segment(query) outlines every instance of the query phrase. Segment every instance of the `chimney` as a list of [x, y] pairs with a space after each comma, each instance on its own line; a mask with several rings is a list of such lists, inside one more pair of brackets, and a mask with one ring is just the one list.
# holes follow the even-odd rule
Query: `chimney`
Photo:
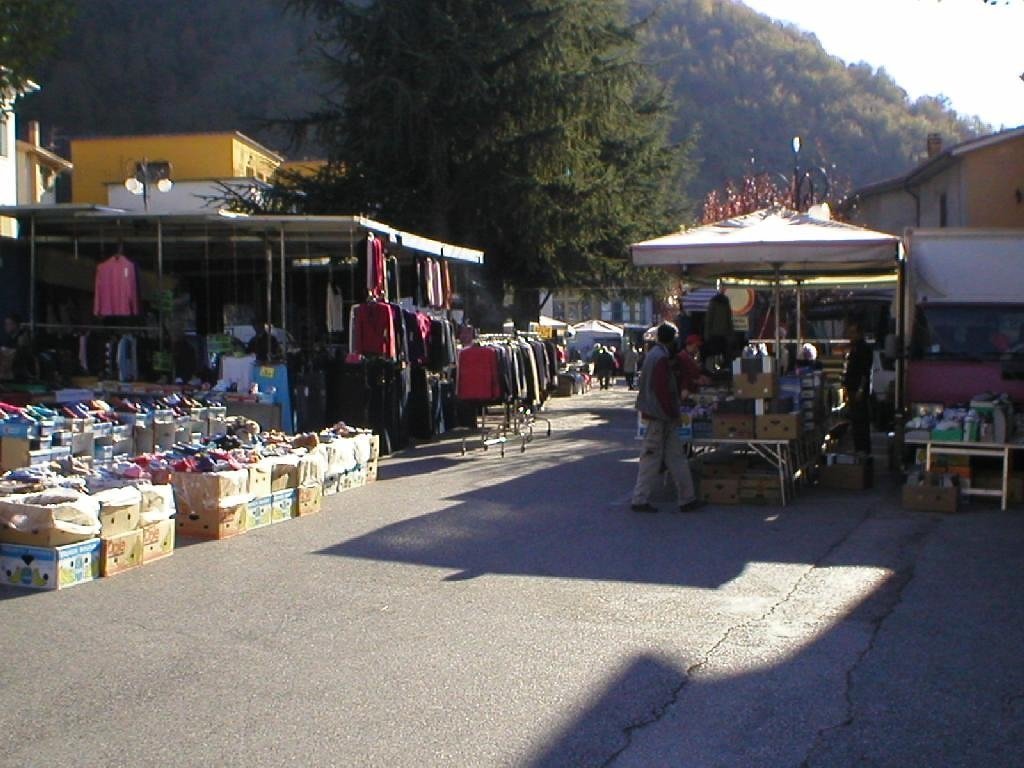
[[926, 141], [927, 158], [929, 159], [933, 158], [942, 152], [942, 136], [938, 133], [928, 133]]

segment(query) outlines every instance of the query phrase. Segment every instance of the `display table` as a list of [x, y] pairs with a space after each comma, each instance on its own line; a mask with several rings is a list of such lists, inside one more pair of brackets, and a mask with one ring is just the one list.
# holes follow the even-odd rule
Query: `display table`
[[1000, 499], [1001, 509], [1005, 511], [1007, 507], [1011, 463], [1010, 458], [1012, 450], [1024, 450], [1024, 444], [1014, 443], [951, 442], [906, 440], [906, 445], [924, 446], [926, 450], [925, 469], [930, 470], [933, 456], [939, 455], [994, 458], [1001, 460], [1001, 486], [997, 489], [968, 488], [962, 491], [965, 495], [992, 497]]
[[794, 485], [794, 469], [795, 441], [782, 439], [708, 438], [697, 438], [687, 441], [697, 453], [707, 453], [714, 452], [724, 447], [730, 447], [746, 449], [765, 459], [773, 467], [777, 470], [783, 507], [787, 504], [793, 495]]

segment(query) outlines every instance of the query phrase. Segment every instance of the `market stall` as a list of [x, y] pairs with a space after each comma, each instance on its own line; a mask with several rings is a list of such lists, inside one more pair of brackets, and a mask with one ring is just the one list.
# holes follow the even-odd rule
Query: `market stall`
[[[61, 380], [108, 395], [137, 391], [139, 384], [175, 388], [206, 385], [227, 389], [230, 410], [283, 430], [312, 429], [340, 420], [372, 428], [385, 438], [385, 451], [405, 443], [411, 433], [433, 436], [444, 423], [433, 402], [451, 398], [456, 324], [452, 318], [471, 282], [468, 271], [482, 264], [483, 253], [412, 234], [360, 216], [251, 216], [214, 212], [207, 214], [157, 214], [78, 205], [19, 206], [3, 211], [21, 221], [21, 240], [0, 244], [4, 257], [29, 263], [25, 327], [37, 348], [48, 350], [48, 373], [40, 384]], [[385, 307], [389, 323], [380, 322]]]
[[[729, 334], [727, 303], [723, 290], [728, 285], [768, 284], [772, 287], [776, 317], [783, 287], [811, 279], [855, 279], [882, 276], [899, 279], [899, 238], [804, 213], [774, 208], [635, 244], [631, 248], [634, 265], [666, 268], [685, 282], [716, 287], [723, 304], [723, 323], [711, 333]], [[707, 421], [702, 435], [699, 428], [692, 432], [699, 446], [727, 454], [730, 441], [742, 441], [751, 453], [769, 457], [772, 470], [777, 473], [778, 501], [785, 501], [795, 476], [812, 460], [803, 442], [824, 430], [827, 413], [822, 403], [820, 373], [808, 368], [786, 379], [779, 367], [783, 336], [777, 322], [770, 357], [746, 357], [725, 345], [726, 365], [732, 372], [732, 388], [697, 406], [696, 413], [687, 417], [694, 424]], [[756, 446], [758, 439], [772, 440], [771, 445]], [[741, 433], [727, 431], [730, 420]], [[741, 477], [748, 470], [745, 466], [736, 470]], [[767, 434], [777, 428], [786, 433]], [[734, 489], [728, 485], [725, 497]]]

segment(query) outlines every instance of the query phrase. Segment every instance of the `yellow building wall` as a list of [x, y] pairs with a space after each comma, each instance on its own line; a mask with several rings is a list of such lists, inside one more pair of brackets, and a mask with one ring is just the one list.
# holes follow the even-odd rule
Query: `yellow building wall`
[[71, 157], [74, 167], [72, 182], [72, 203], [108, 204], [106, 183], [122, 181], [133, 174], [136, 163], [146, 159], [151, 162], [166, 161], [171, 163], [171, 179], [176, 181], [235, 178], [250, 176], [268, 179], [282, 159], [238, 133], [190, 134], [73, 139], [71, 143]]
[[1024, 137], [977, 150], [965, 156], [964, 169], [967, 214], [965, 225], [972, 227], [1000, 227], [1017, 228], [1024, 227]]

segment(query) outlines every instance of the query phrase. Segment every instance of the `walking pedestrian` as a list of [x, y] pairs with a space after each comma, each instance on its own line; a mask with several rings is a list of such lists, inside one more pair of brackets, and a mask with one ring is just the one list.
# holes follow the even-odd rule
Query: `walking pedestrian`
[[646, 355], [638, 385], [637, 407], [646, 426], [646, 431], [639, 463], [637, 480], [633, 491], [631, 510], [638, 512], [656, 512], [657, 508], [649, 503], [649, 499], [664, 463], [676, 484], [680, 512], [690, 512], [702, 506], [696, 497], [688, 460], [678, 433], [681, 405], [677, 381], [672, 362], [677, 334], [675, 326], [670, 323], [662, 323], [657, 330], [657, 343]]
[[622, 354], [623, 360], [623, 370], [628, 390], [633, 391], [636, 387], [635, 383], [638, 366], [639, 355], [633, 343], [626, 341]]
[[592, 359], [594, 366], [594, 372], [598, 379], [600, 389], [605, 390], [610, 388], [615, 362], [614, 357], [610, 351], [605, 346], [598, 344], [595, 348]]

